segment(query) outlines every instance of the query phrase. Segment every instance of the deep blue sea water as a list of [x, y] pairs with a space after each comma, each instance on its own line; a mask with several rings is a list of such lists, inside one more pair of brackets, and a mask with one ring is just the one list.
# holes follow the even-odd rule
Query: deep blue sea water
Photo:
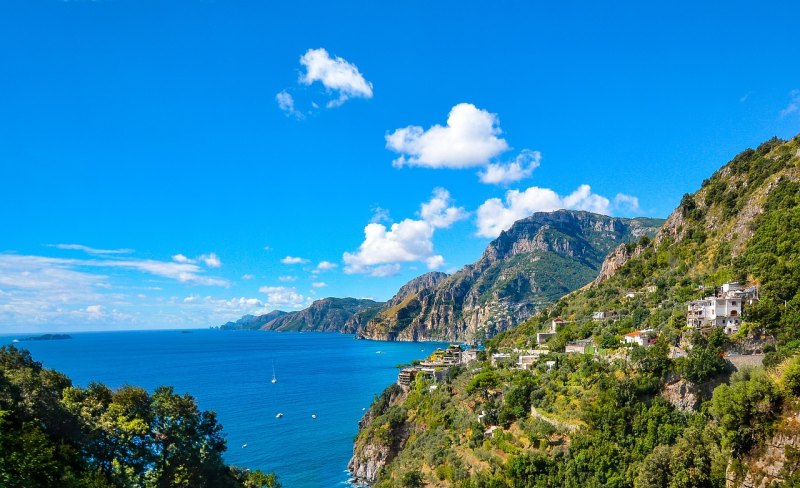
[[[36, 360], [69, 376], [76, 385], [84, 386], [97, 380], [115, 388], [127, 384], [143, 386], [151, 391], [159, 385], [173, 385], [178, 393], [188, 392], [197, 399], [201, 408], [215, 410], [228, 440], [227, 462], [238, 466], [277, 472], [285, 488], [324, 488], [345, 484], [348, 478], [346, 470], [358, 421], [375, 396], [396, 379], [396, 365], [426, 356], [442, 344], [365, 341], [341, 334], [194, 330], [189, 333], [178, 331], [144, 331], [72, 333], [70, 340], [19, 342], [16, 346], [28, 349]], [[18, 336], [0, 336], [0, 345], [9, 343]], [[271, 384], [273, 362], [278, 382]], [[278, 411], [285, 416], [276, 420]]]

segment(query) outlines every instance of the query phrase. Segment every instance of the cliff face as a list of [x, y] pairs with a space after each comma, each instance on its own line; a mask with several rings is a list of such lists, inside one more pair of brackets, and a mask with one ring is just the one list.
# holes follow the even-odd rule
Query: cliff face
[[314, 302], [306, 309], [294, 312], [274, 311], [258, 316], [246, 315], [237, 321], [226, 323], [218, 328], [224, 330], [259, 330], [282, 331], [307, 331], [353, 333], [364, 328], [368, 320], [370, 320], [385, 303], [366, 299], [344, 298], [324, 298]]
[[800, 468], [800, 413], [792, 412], [783, 417], [779, 423], [775, 434], [755, 449], [741, 460], [739, 466], [729, 465], [726, 474], [726, 488], [768, 488], [774, 486], [795, 486], [797, 478], [796, 474]]
[[305, 331], [355, 333], [359, 327], [375, 313], [384, 303], [371, 300], [350, 298], [326, 298], [313, 302], [307, 309], [282, 315], [266, 323], [260, 327], [261, 330], [282, 331]]
[[656, 219], [629, 219], [615, 218], [579, 211], [540, 212], [519, 221], [489, 244], [480, 259], [449, 277], [440, 273], [430, 273], [413, 280], [403, 287], [367, 325], [362, 334], [367, 338], [385, 340], [438, 340], [457, 341], [480, 340], [512, 327], [534, 314], [539, 308], [588, 283], [596, 276], [606, 254], [620, 244], [654, 234], [663, 221]]
[[372, 484], [377, 480], [380, 470], [393, 459], [402, 448], [408, 436], [407, 429], [402, 421], [391, 421], [381, 425], [372, 425], [375, 419], [387, 413], [393, 407], [403, 402], [406, 396], [398, 385], [394, 384], [385, 390], [372, 405], [359, 422], [359, 434], [355, 441], [353, 455], [348, 464], [348, 469], [356, 485]]
[[287, 312], [276, 310], [262, 315], [256, 316], [248, 314], [236, 321], [232, 321], [218, 327], [223, 330], [257, 330], [266, 324], [282, 316], [287, 314]]

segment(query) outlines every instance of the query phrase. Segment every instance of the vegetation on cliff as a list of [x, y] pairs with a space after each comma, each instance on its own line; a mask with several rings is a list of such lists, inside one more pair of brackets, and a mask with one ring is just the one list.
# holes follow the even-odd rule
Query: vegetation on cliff
[[[403, 412], [403, 422], [393, 428], [404, 433], [405, 441], [380, 470], [375, 486], [541, 487], [550, 486], [593, 486], [616, 487], [769, 486], [771, 482], [793, 486], [800, 476], [800, 406], [798, 402], [800, 366], [800, 204], [800, 137], [787, 142], [774, 139], [739, 155], [704, 182], [698, 193], [687, 195], [654, 238], [642, 238], [612, 254], [617, 261], [595, 283], [565, 297], [521, 325], [487, 342], [488, 351], [535, 348], [536, 332], [547, 330], [556, 316], [567, 320], [546, 345], [550, 351], [529, 372], [482, 363], [456, 374], [433, 390], [422, 379], [387, 412]], [[702, 332], [686, 330], [686, 302], [710, 294], [713, 287], [734, 280], [760, 286], [760, 301], [745, 309], [745, 323], [732, 338], [717, 328]], [[765, 352], [765, 368], [745, 369], [731, 375], [732, 367], [723, 352]], [[697, 409], [686, 409], [666, 392], [670, 385], [695, 385], [699, 400]], [[654, 330], [659, 340], [649, 348], [622, 345], [623, 334], [646, 327]], [[567, 341], [590, 338], [594, 354], [563, 354]], [[356, 446], [370, 444], [373, 430], [368, 425], [359, 435]], [[615, 311], [614, 320], [592, 320], [596, 311]], [[371, 423], [385, 422], [379, 414]]]
[[[542, 212], [520, 220], [488, 245], [481, 258], [450, 276], [432, 272], [410, 282], [368, 323], [362, 334], [369, 338], [395, 340], [483, 340], [520, 323], [548, 304], [585, 284], [596, 276], [607, 253], [619, 244], [653, 235], [663, 221], [659, 219], [626, 219], [609, 217], [581, 211], [560, 210], [555, 212]], [[415, 286], [422, 278], [428, 286]]]
[[368, 299], [344, 298], [329, 297], [314, 301], [310, 306], [302, 310], [292, 312], [274, 311], [259, 316], [247, 315], [235, 322], [229, 322], [219, 327], [223, 330], [253, 330], [337, 332], [353, 334], [362, 328], [379, 310], [383, 306], [383, 302], [378, 302]]
[[280, 487], [276, 475], [225, 466], [221, 457], [226, 448], [222, 428], [213, 412], [200, 411], [192, 396], [176, 394], [171, 387], [160, 387], [151, 394], [141, 388], [127, 386], [114, 391], [97, 382], [85, 388], [73, 386], [65, 375], [42, 367], [27, 351], [8, 346], [0, 348], [0, 485], [7, 488], [74, 487]]

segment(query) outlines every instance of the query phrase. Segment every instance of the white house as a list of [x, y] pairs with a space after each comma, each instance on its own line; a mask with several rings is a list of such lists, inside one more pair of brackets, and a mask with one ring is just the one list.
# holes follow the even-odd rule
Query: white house
[[654, 342], [653, 333], [653, 329], [645, 329], [632, 332], [624, 335], [622, 342], [625, 344], [634, 344], [642, 347], [646, 347], [650, 345]]
[[741, 324], [741, 318], [744, 300], [740, 298], [722, 298], [713, 296], [698, 300], [691, 301], [688, 306], [687, 315], [687, 326], [695, 328], [709, 325], [724, 328], [726, 334], [731, 334], [737, 332]]
[[616, 319], [617, 315], [616, 311], [610, 310], [612, 311], [599, 311], [593, 312], [592, 317], [592, 321], [603, 321], [607, 320]]
[[501, 363], [510, 362], [511, 360], [511, 355], [507, 353], [494, 353], [491, 358], [491, 362], [492, 366], [496, 366]]
[[565, 353], [570, 354], [576, 353], [577, 354], [585, 354], [589, 349], [592, 345], [592, 339], [584, 339], [582, 340], [572, 341], [566, 344], [565, 349]]

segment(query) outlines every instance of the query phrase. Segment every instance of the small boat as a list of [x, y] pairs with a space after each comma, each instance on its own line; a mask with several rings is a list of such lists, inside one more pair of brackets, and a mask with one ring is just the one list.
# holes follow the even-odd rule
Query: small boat
[[14, 343], [18, 343], [21, 342], [17, 339], [13, 339], [12, 342]]
[[312, 419], [316, 419], [317, 418], [316, 414], [312, 414], [311, 417]]
[[273, 373], [271, 381], [272, 384], [276, 384], [277, 383], [277, 379], [275, 374], [274, 363], [273, 364]]
[[283, 413], [280, 412], [276, 414], [276, 418], [281, 418], [283, 417]]
[[245, 443], [240, 447], [242, 448], [246, 448], [249, 446], [247, 445], [249, 444]]

